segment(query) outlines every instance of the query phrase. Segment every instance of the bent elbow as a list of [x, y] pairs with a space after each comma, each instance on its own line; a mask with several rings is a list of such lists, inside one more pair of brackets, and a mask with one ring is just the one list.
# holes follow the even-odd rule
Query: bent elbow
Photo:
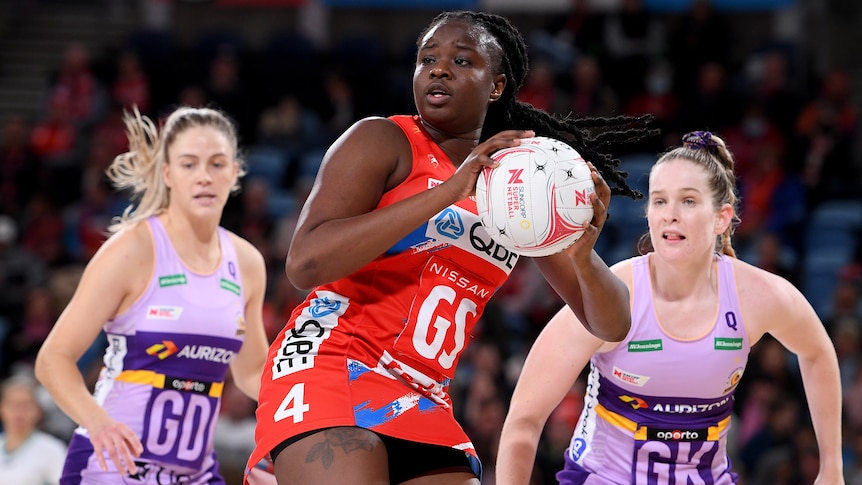
[[259, 401], [260, 381], [259, 377], [263, 370], [261, 365], [261, 372], [257, 374], [250, 374], [248, 375], [238, 374], [235, 380], [236, 385], [239, 390], [248, 397], [256, 402]]
[[628, 334], [629, 327], [625, 327], [624, 329], [609, 336], [605, 341], [612, 342], [620, 342], [624, 340]]
[[609, 332], [609, 334], [605, 340], [611, 342], [620, 342], [625, 339], [629, 332], [631, 327], [631, 314], [628, 312], [618, 320], [619, 324]]
[[47, 358], [42, 350], [40, 350], [37, 355], [34, 364], [34, 375], [37, 381], [44, 386], [46, 378], [49, 376], [48, 365], [46, 361]]
[[607, 342], [620, 342], [625, 339], [629, 332], [631, 327], [631, 316], [628, 311], [624, 314], [605, 321], [610, 323], [601, 324], [585, 325], [588, 331], [595, 337]]
[[288, 256], [285, 262], [285, 274], [292, 285], [299, 290], [309, 290], [316, 286], [315, 275], [310, 261], [299, 261], [295, 258]]

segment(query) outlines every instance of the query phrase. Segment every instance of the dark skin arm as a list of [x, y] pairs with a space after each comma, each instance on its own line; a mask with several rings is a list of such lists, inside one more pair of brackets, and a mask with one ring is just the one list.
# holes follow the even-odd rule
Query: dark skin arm
[[607, 218], [607, 207], [610, 201], [611, 189], [591, 164], [596, 191], [592, 196], [594, 216], [582, 235], [572, 246], [557, 254], [535, 259], [537, 265], [548, 282], [569, 306], [588, 330], [598, 338], [608, 341], [622, 341], [630, 330], [631, 318], [629, 303], [629, 292], [625, 284], [610, 272], [607, 265], [594, 250], [595, 243]]
[[[498, 149], [518, 145], [521, 137], [532, 136], [532, 132], [505, 131], [478, 145], [462, 160], [453, 159], [453, 163], [460, 164], [456, 173], [441, 185], [378, 210], [374, 210], [383, 194], [405, 179], [412, 165], [410, 144], [400, 128], [384, 118], [372, 118], [359, 121], [337, 140], [327, 152], [311, 193], [302, 210], [285, 264], [286, 275], [296, 287], [306, 289], [347, 276], [375, 259], [403, 237], [446, 207], [473, 194], [478, 174], [483, 167], [496, 165], [489, 155]], [[447, 141], [436, 140], [443, 146]]]
[[[403, 237], [444, 208], [473, 194], [478, 173], [485, 166], [497, 166], [489, 155], [502, 148], [519, 145], [519, 138], [533, 136], [531, 131], [505, 131], [476, 146], [465, 158], [456, 173], [443, 184], [379, 210], [374, 210], [383, 194], [405, 179], [412, 165], [410, 145], [400, 128], [384, 118], [361, 120], [335, 142], [327, 153], [310, 195], [302, 211], [285, 264], [286, 275], [296, 287], [307, 289], [346, 276], [372, 261]], [[611, 194], [608, 185], [596, 174], [597, 195], [593, 201], [596, 214], [581, 239], [563, 253], [537, 259], [540, 269], [553, 287], [596, 336], [610, 340], [621, 340], [629, 329], [628, 290], [608, 270], [601, 258], [592, 250], [606, 216], [606, 206]], [[437, 140], [443, 146], [448, 140]]]

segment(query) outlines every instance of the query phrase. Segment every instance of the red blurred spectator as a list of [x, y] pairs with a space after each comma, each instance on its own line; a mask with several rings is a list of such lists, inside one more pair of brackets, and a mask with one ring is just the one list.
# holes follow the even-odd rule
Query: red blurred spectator
[[566, 40], [574, 45], [580, 53], [588, 55], [598, 55], [604, 51], [604, 18], [603, 14], [593, 9], [590, 0], [571, 0], [572, 7], [557, 35], [561, 39]]
[[822, 80], [819, 94], [815, 98], [805, 105], [796, 121], [796, 134], [801, 146], [798, 151], [803, 154], [802, 164], [804, 180], [810, 191], [810, 200], [814, 205], [823, 200], [846, 197], [854, 197], [858, 195], [859, 184], [857, 171], [854, 163], [849, 163], [853, 156], [855, 131], [858, 121], [858, 111], [852, 99], [851, 81], [847, 72], [839, 68], [827, 73]]
[[42, 344], [47, 337], [58, 315], [56, 311], [52, 293], [45, 287], [34, 287], [29, 290], [26, 296], [23, 316], [20, 322], [20, 326], [13, 332], [11, 356], [16, 362], [33, 365], [37, 353]]
[[22, 226], [22, 234], [21, 243], [28, 250], [34, 253], [49, 266], [57, 266], [67, 263], [67, 255], [63, 243], [64, 224], [61, 216], [52, 203], [44, 194], [37, 194], [30, 200]]
[[276, 254], [271, 241], [275, 224], [269, 212], [270, 190], [269, 182], [260, 178], [252, 178], [244, 182], [241, 197], [241, 217], [239, 221], [239, 234], [248, 240], [258, 248], [268, 265], [272, 265], [275, 260], [281, 261], [285, 254]]
[[229, 48], [224, 48], [209, 62], [206, 80], [204, 86], [206, 96], [213, 105], [222, 109], [236, 122], [241, 140], [254, 140], [256, 135], [256, 114], [254, 100], [242, 79], [242, 63], [239, 54]]
[[[48, 284], [49, 275], [43, 260], [20, 244], [18, 224], [10, 215], [0, 214], [0, 332], [4, 326], [20, 320], [24, 312], [26, 297], [31, 288]], [[5, 374], [12, 362], [7, 357], [2, 350], [3, 336], [0, 334], [0, 374]]]
[[[285, 155], [290, 159], [299, 156], [308, 148], [315, 145], [322, 136], [321, 133], [322, 125], [321, 121], [315, 112], [304, 105], [302, 100], [296, 95], [287, 92], [275, 104], [264, 109], [257, 121], [257, 143], [285, 149]], [[278, 185], [281, 181], [270, 181]], [[284, 163], [289, 163], [289, 159]]]
[[728, 18], [715, 10], [711, 0], [697, 0], [690, 2], [690, 10], [678, 17], [670, 27], [666, 40], [668, 58], [675, 68], [674, 74], [676, 90], [683, 98], [691, 93], [696, 83], [697, 74], [704, 63], [712, 62], [726, 66], [731, 50], [727, 48], [733, 41], [732, 30]]
[[662, 36], [661, 26], [653, 15], [645, 9], [642, 0], [622, 0], [621, 7], [609, 15], [604, 24], [604, 42], [607, 58], [605, 63], [607, 74], [607, 82], [613, 85], [622, 98], [627, 98], [639, 88], [639, 84], [645, 76], [649, 61], [660, 54], [664, 40]]
[[122, 201], [115, 197], [113, 188], [106, 177], [93, 175], [84, 178], [83, 189], [84, 198], [77, 206], [75, 216], [72, 220], [74, 234], [77, 238], [77, 252], [74, 256], [78, 261], [85, 262], [91, 259], [107, 238], [107, 229], [114, 217], [121, 215], [122, 211]]
[[63, 55], [56, 78], [52, 85], [53, 91], [67, 91], [69, 99], [69, 115], [76, 123], [87, 125], [99, 118], [102, 114], [101, 110], [100, 87], [92, 69], [89, 49], [82, 43], [73, 43], [68, 45]]
[[126, 134], [126, 129], [123, 119], [124, 110], [131, 110], [131, 108], [125, 108], [121, 105], [115, 104], [109, 112], [100, 121], [94, 128], [90, 145], [91, 151], [96, 144], [102, 145], [105, 152], [110, 154], [111, 160], [106, 161], [110, 164], [114, 157], [120, 154], [125, 153], [128, 149], [128, 142]]
[[177, 103], [179, 105], [199, 108], [208, 105], [209, 99], [204, 89], [200, 86], [192, 84], [185, 87], [181, 90], [178, 96]]
[[325, 139], [334, 140], [350, 127], [361, 115], [357, 106], [357, 101], [353, 87], [347, 78], [341, 73], [334, 71], [330, 71], [325, 76], [323, 84], [325, 97], [324, 105], [321, 112], [321, 117], [324, 124]]
[[134, 105], [143, 113], [148, 113], [151, 107], [150, 102], [151, 98], [149, 78], [143, 69], [139, 58], [134, 52], [125, 51], [117, 58], [117, 67], [116, 76], [111, 87], [112, 101], [130, 110]]
[[702, 64], [697, 73], [696, 83], [692, 92], [682, 99], [680, 117], [679, 121], [683, 131], [686, 131], [700, 127], [707, 127], [714, 132], [722, 132], [733, 123], [739, 115], [739, 109], [740, 103], [738, 98], [730, 87], [728, 81], [728, 72], [725, 66], [717, 62], [707, 62]]
[[788, 62], [786, 55], [780, 52], [766, 52], [758, 60], [759, 72], [754, 76], [752, 90], [752, 103], [762, 106], [765, 117], [780, 130], [785, 137], [793, 136], [794, 125], [802, 105], [801, 96], [791, 84]]
[[574, 117], [589, 117], [593, 116], [600, 117], [617, 115], [619, 106], [618, 97], [614, 90], [604, 83], [601, 66], [595, 57], [583, 57], [573, 66], [571, 74], [572, 87], [571, 102], [565, 106]]
[[38, 189], [40, 173], [40, 161], [34, 156], [29, 143], [29, 128], [23, 117], [16, 115], [7, 116], [0, 137], [0, 212], [17, 218], [30, 198]]
[[624, 114], [634, 116], [640, 116], [648, 114], [652, 114], [660, 127], [668, 126], [675, 121], [679, 108], [679, 99], [674, 89], [672, 68], [668, 62], [657, 62], [651, 66], [645, 79], [643, 88], [628, 99], [625, 105]]
[[559, 96], [559, 90], [553, 69], [549, 62], [542, 59], [538, 59], [532, 65], [525, 83], [518, 93], [518, 100], [530, 104], [549, 113], [554, 113], [558, 111]]
[[839, 134], [850, 135], [854, 132], [858, 119], [858, 111], [852, 100], [852, 90], [850, 77], [844, 70], [836, 69], [827, 73], [822, 80], [819, 95], [804, 106], [796, 122], [796, 131], [799, 135], [809, 137], [814, 136], [825, 127], [833, 128]]
[[72, 156], [79, 133], [71, 115], [73, 108], [73, 94], [67, 87], [57, 87], [51, 95], [47, 116], [33, 127], [30, 137], [30, 147], [36, 156], [51, 164], [65, 162]]
[[762, 156], [763, 150], [768, 149], [775, 151], [780, 158], [785, 154], [787, 142], [780, 129], [767, 118], [762, 107], [756, 103], [747, 106], [744, 114], [740, 121], [724, 131], [723, 136], [728, 146], [733, 147], [734, 153], [734, 164], [738, 179], [744, 182], [750, 171], [754, 169], [758, 158]]
[[786, 256], [788, 249], [783, 242], [779, 235], [774, 232], [768, 230], [764, 230], [758, 234], [754, 241], [753, 254], [749, 262], [767, 271], [785, 278], [795, 285], [799, 284], [799, 276], [798, 271], [794, 263], [794, 258]]

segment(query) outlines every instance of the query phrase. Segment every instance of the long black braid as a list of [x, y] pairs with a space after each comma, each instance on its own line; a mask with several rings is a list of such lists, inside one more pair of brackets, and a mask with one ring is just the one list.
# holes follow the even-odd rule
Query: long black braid
[[603, 151], [608, 147], [635, 143], [649, 137], [656, 136], [659, 130], [646, 128], [652, 120], [652, 116], [634, 117], [629, 116], [576, 118], [561, 118], [517, 100], [516, 94], [525, 82], [529, 68], [529, 61], [525, 42], [520, 32], [507, 18], [494, 14], [470, 11], [448, 11], [436, 16], [419, 38], [423, 38], [432, 28], [442, 23], [455, 20], [477, 26], [492, 35], [500, 45], [500, 68], [507, 78], [507, 84], [500, 98], [489, 106], [480, 138], [481, 142], [501, 131], [511, 129], [533, 129], [538, 136], [546, 136], [564, 140], [577, 150], [585, 159], [593, 163], [608, 183], [613, 194], [624, 195], [636, 199], [643, 197], [641, 193], [629, 187], [626, 180], [628, 174], [619, 168], [620, 160]]

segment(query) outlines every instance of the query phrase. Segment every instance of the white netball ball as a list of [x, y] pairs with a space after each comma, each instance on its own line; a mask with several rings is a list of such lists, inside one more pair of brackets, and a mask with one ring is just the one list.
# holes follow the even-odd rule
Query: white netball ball
[[484, 226], [495, 241], [516, 253], [527, 256], [547, 256], [563, 250], [579, 239], [585, 226], [594, 217], [590, 195], [596, 191], [589, 167], [578, 152], [563, 141], [540, 136], [522, 140], [521, 145], [496, 151], [491, 157], [500, 163], [498, 167], [484, 169], [477, 180], [476, 199], [479, 215]]

